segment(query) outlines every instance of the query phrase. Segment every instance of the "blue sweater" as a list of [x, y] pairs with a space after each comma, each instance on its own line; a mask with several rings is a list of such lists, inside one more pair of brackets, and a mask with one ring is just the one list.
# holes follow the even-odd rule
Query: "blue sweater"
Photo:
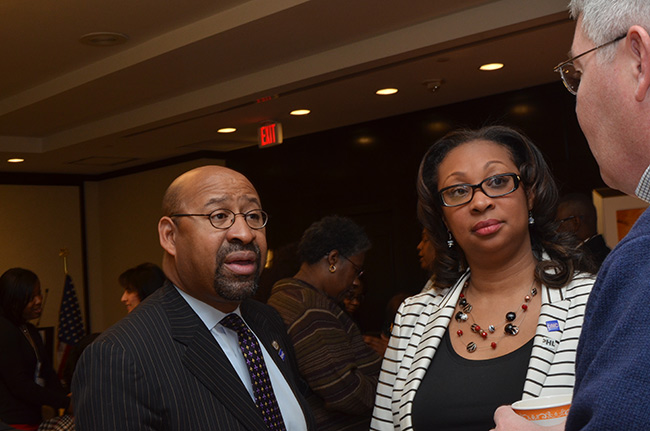
[[650, 430], [650, 311], [648, 307], [650, 303], [650, 208], [642, 215], [627, 235], [608, 256], [600, 271], [589, 300], [577, 353], [574, 397], [565, 430]]

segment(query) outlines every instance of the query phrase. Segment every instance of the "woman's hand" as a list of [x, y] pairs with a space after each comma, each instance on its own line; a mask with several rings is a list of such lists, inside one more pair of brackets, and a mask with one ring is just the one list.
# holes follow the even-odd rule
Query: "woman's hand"
[[525, 419], [515, 413], [513, 409], [509, 406], [501, 406], [495, 411], [494, 420], [497, 427], [490, 431], [539, 431], [543, 430], [550, 431], [564, 431], [565, 422], [551, 427], [543, 427]]

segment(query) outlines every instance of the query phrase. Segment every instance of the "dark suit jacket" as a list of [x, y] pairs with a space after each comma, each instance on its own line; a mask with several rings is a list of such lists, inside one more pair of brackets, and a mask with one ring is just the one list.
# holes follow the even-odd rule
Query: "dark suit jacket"
[[591, 256], [599, 269], [600, 267], [611, 250], [606, 244], [602, 235], [596, 235], [584, 243], [585, 248]]
[[[77, 430], [185, 430], [189, 431], [210, 430], [266, 430], [265, 424], [253, 401], [221, 348], [205, 325], [171, 284], [167, 282], [131, 313], [104, 333], [84, 351], [73, 378], [73, 401], [75, 408]], [[300, 380], [293, 354], [293, 349], [281, 318], [269, 306], [252, 300], [245, 300], [241, 306], [242, 315], [270, 353], [292, 388], [303, 410], [309, 429], [314, 429], [313, 419], [302, 393], [308, 389]], [[276, 341], [287, 355], [285, 361], [281, 360], [272, 346], [272, 341]]]

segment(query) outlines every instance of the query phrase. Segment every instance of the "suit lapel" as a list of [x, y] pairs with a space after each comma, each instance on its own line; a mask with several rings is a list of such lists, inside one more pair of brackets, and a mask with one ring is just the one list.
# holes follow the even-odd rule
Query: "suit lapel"
[[249, 429], [265, 429], [264, 422], [248, 392], [240, 380], [225, 354], [205, 325], [172, 285], [168, 283], [163, 305], [169, 318], [172, 336], [175, 341], [185, 346], [185, 352], [181, 361], [188, 371], [196, 377], [197, 381], [208, 389], [230, 413]]
[[569, 300], [564, 299], [566, 292], [566, 288], [558, 289], [550, 289], [543, 285], [542, 290], [542, 304], [535, 337], [524, 388], [524, 393], [535, 397], [539, 396], [554, 359], [555, 354], [559, 346], [563, 333], [570, 304]]
[[290, 376], [286, 376], [286, 366], [280, 356], [280, 349], [283, 353], [287, 352], [287, 347], [283, 345], [283, 339], [270, 327], [266, 318], [258, 313], [255, 312], [246, 307], [246, 302], [244, 302], [241, 307], [242, 315], [247, 323], [258, 337], [259, 341], [263, 344], [267, 351], [283, 374], [288, 381]]

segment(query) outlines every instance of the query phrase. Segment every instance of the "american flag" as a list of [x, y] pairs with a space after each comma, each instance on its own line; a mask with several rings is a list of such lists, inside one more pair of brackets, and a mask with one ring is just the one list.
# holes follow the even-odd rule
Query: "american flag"
[[86, 335], [78, 299], [76, 293], [71, 277], [66, 274], [63, 294], [59, 312], [58, 347], [58, 373], [61, 378], [69, 354], [73, 347], [82, 337]]

